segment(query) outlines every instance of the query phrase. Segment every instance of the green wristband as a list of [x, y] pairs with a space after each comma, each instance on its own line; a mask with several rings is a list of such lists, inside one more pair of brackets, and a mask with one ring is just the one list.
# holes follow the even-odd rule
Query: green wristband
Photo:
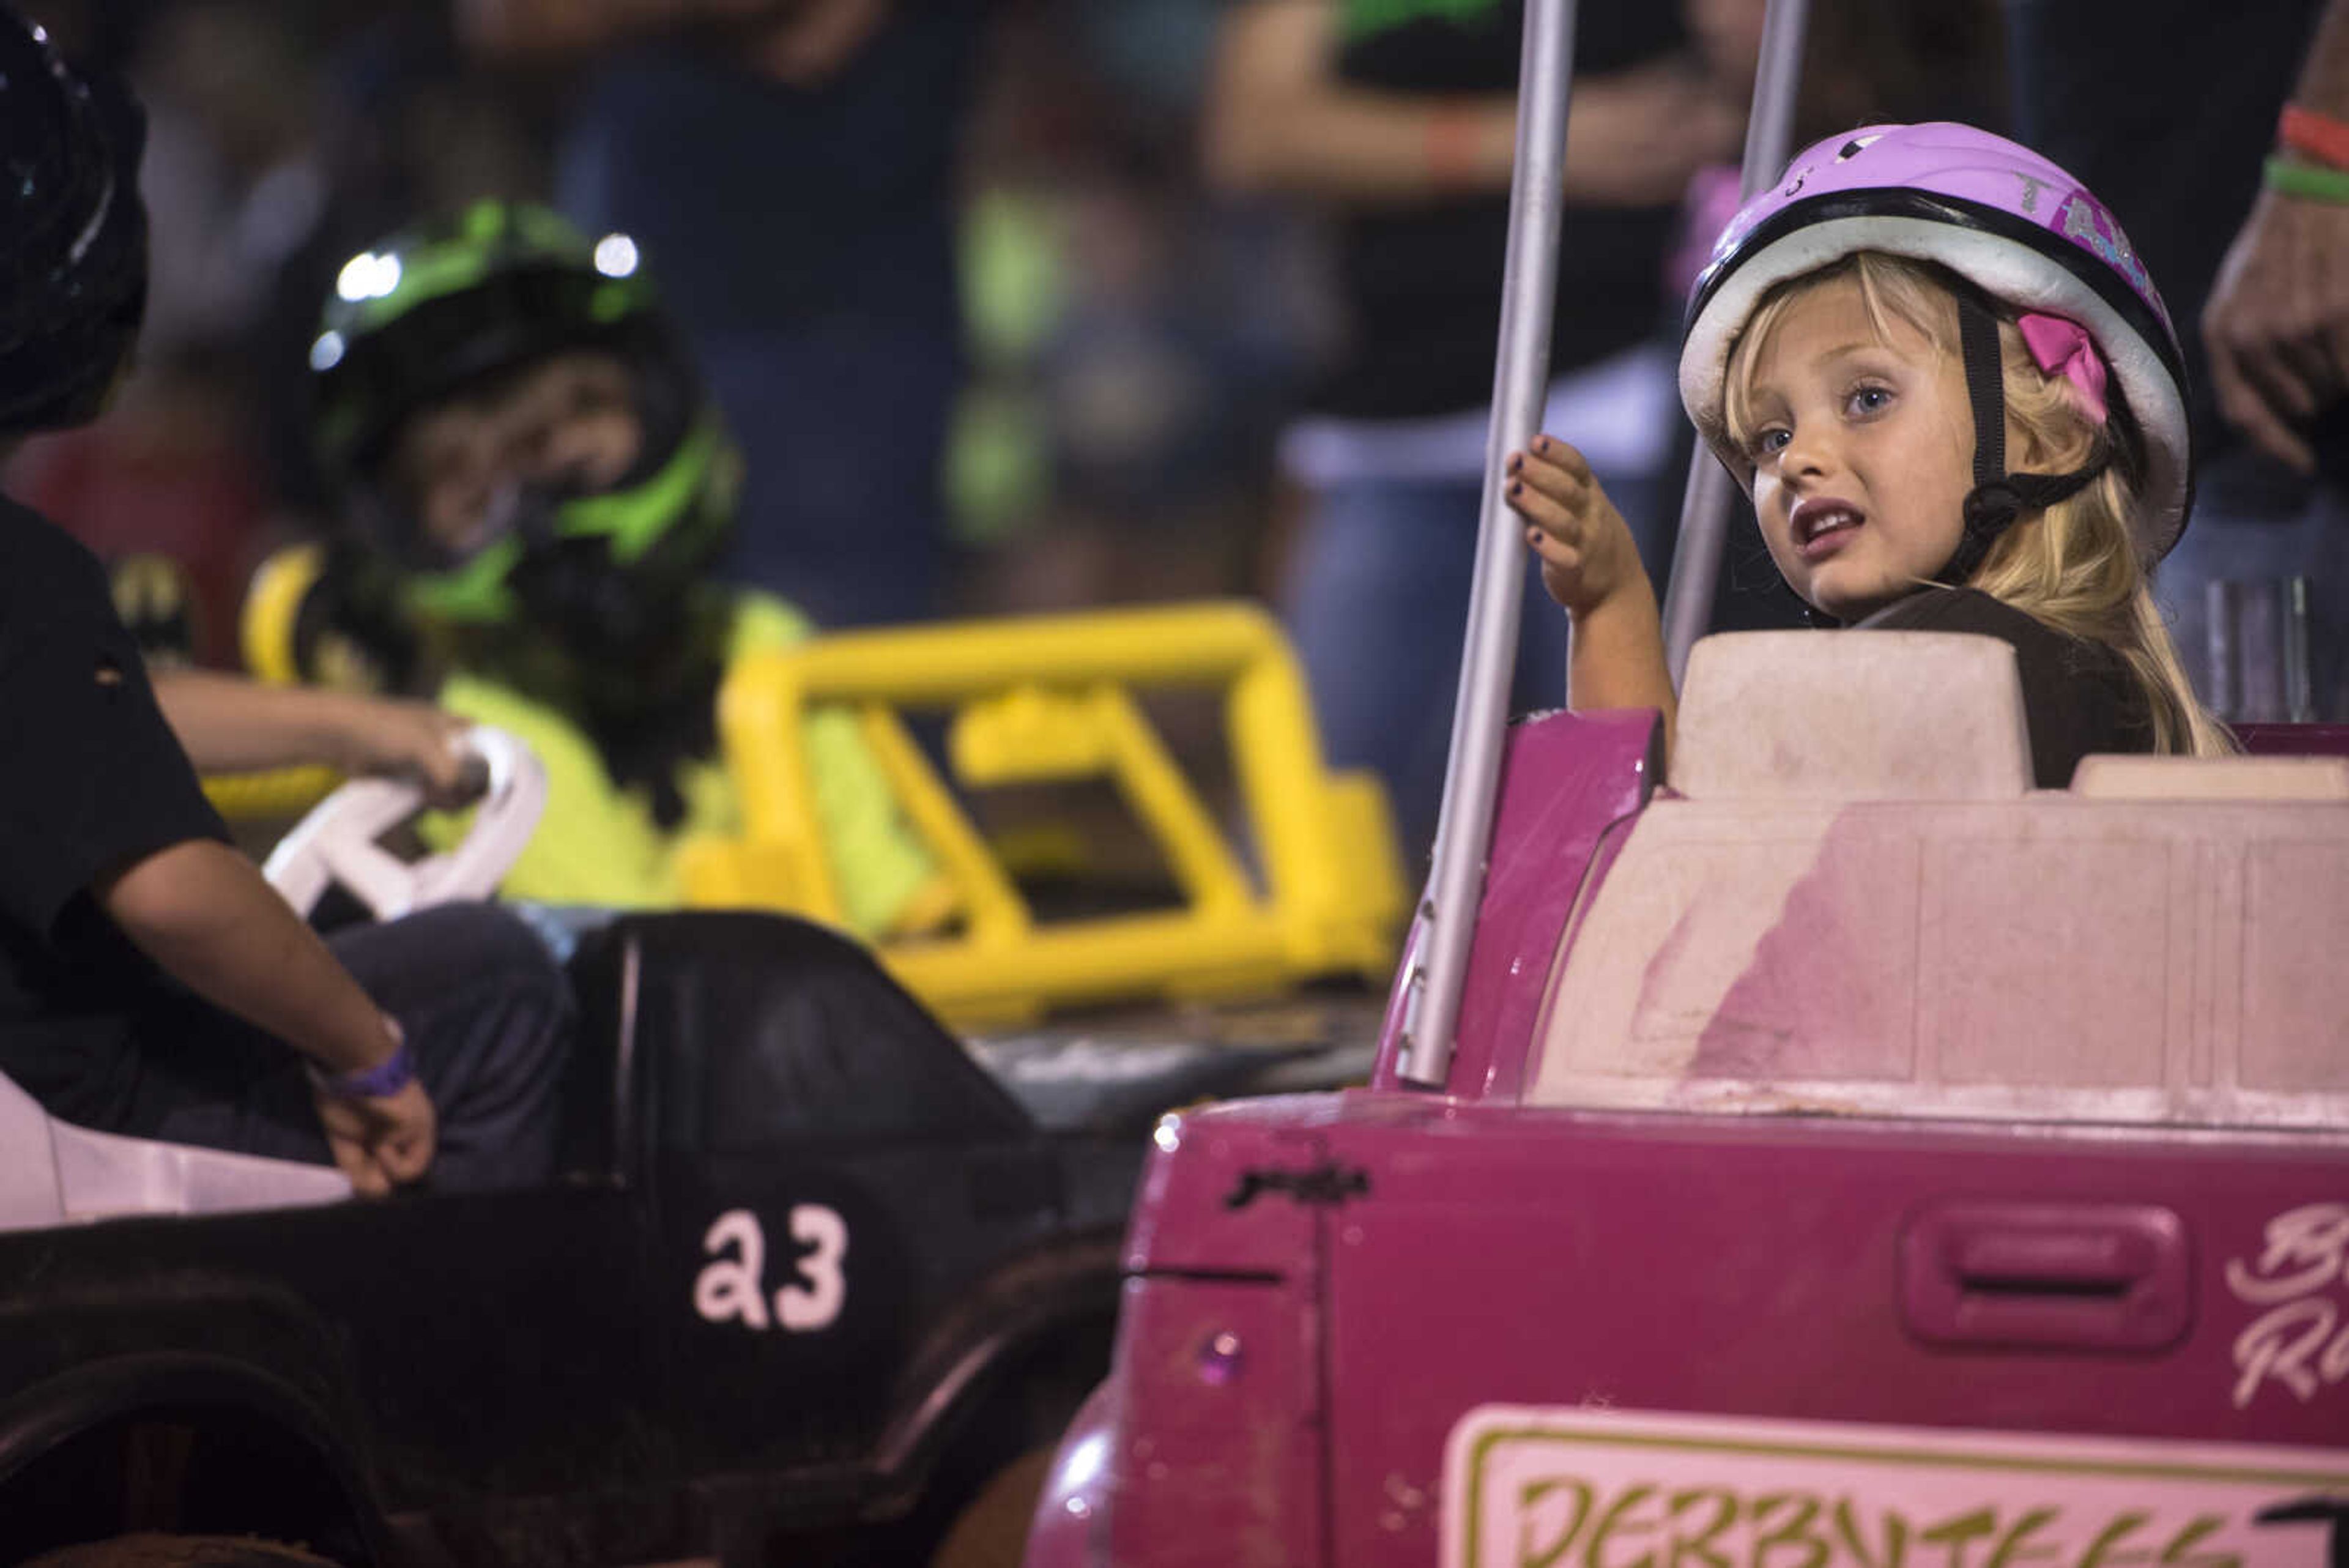
[[2334, 204], [2349, 205], [2349, 171], [2339, 171], [2291, 161], [2280, 156], [2269, 156], [2264, 164], [2263, 182], [2267, 188], [2287, 195]]

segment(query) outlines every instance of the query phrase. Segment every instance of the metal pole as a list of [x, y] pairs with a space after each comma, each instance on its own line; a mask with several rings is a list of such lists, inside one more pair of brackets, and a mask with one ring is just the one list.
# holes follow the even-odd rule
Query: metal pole
[[[1663, 613], [1668, 669], [1676, 686], [1682, 678], [1691, 649], [1709, 622], [1735, 491], [1729, 475], [1702, 441], [1692, 458]], [[1809, 5], [1807, 0], [1768, 0], [1741, 171], [1741, 200], [1749, 200], [1777, 177], [1788, 160]]]
[[1426, 1085], [1444, 1082], [1484, 879], [1516, 648], [1526, 555], [1520, 529], [1504, 501], [1503, 462], [1536, 434], [1544, 406], [1556, 281], [1566, 133], [1578, 5], [1575, 0], [1527, 0], [1524, 25], [1511, 203], [1494, 396], [1486, 446], [1475, 562], [1444, 799], [1414, 971], [1409, 978], [1401, 1075]]

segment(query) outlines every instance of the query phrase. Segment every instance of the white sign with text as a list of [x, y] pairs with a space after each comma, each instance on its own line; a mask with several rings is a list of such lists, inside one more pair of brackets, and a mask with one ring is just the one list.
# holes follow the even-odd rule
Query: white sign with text
[[1855, 1424], [1728, 1419], [1588, 1409], [1486, 1406], [1472, 1411], [1453, 1428], [1446, 1449], [1442, 1529], [1444, 1568], [2325, 1568], [2349, 1552], [2349, 1452], [1943, 1430]]

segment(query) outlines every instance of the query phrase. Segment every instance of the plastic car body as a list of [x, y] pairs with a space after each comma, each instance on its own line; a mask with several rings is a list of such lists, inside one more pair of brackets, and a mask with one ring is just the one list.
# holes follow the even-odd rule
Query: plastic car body
[[2294, 757], [2090, 759], [2070, 791], [2033, 791], [2008, 650], [1987, 639], [1794, 634], [1709, 639], [1691, 665], [1668, 791], [1651, 713], [1553, 714], [1513, 730], [1448, 1082], [1405, 1082], [1400, 988], [1371, 1087], [1216, 1106], [1163, 1121], [1129, 1233], [1115, 1369], [1064, 1442], [1030, 1542], [1030, 1564], [1700, 1564], [2337, 1563], [2349, 1501], [2349, 730], [2286, 727], [2259, 740]]

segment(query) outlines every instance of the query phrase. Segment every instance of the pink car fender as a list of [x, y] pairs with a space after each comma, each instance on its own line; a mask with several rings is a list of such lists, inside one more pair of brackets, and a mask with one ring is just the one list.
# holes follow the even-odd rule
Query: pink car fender
[[1028, 1536], [1025, 1568], [1082, 1568], [1107, 1562], [1106, 1523], [1110, 1484], [1109, 1450], [1116, 1437], [1118, 1389], [1113, 1378], [1098, 1385], [1083, 1402], [1061, 1442], [1039, 1500]]

